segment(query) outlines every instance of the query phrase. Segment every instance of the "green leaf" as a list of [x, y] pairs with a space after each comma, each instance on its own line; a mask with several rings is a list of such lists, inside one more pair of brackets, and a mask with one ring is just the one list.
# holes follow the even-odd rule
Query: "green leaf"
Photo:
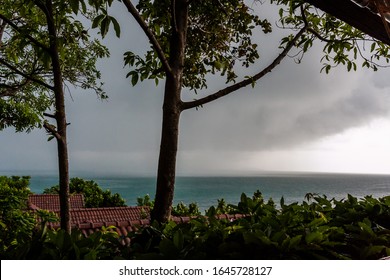
[[104, 38], [108, 32], [110, 23], [110, 17], [106, 16], [105, 15], [101, 22], [100, 29], [102, 37]]
[[139, 77], [138, 73], [134, 72], [132, 76], [131, 82], [132, 84], [132, 86], [134, 86], [138, 83]]
[[305, 236], [305, 240], [307, 244], [314, 243], [316, 243], [322, 241], [323, 237], [323, 234], [319, 232], [315, 231], [316, 232], [311, 232]]
[[98, 15], [98, 16], [94, 18], [92, 25], [92, 28], [95, 28], [99, 26], [104, 18], [107, 16], [103, 14], [102, 14]]
[[76, 16], [78, 14], [79, 6], [79, 1], [81, 0], [70, 0], [69, 3], [74, 14], [75, 12]]
[[180, 229], [174, 233], [173, 238], [173, 243], [177, 249], [181, 250], [183, 247], [184, 241], [184, 237], [183, 233]]
[[118, 22], [114, 17], [110, 16], [110, 18], [113, 24], [115, 32], [117, 37], [119, 38], [120, 36], [121, 31], [120, 26]]

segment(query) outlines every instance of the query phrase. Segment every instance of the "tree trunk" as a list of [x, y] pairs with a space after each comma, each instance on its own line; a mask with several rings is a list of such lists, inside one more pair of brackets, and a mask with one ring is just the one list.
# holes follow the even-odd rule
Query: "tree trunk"
[[182, 109], [181, 93], [184, 64], [188, 14], [188, 4], [186, 0], [177, 0], [172, 2], [172, 34], [170, 42], [170, 56], [169, 63], [172, 69], [172, 73], [167, 74], [164, 97], [163, 112], [162, 131], [158, 166], [156, 191], [154, 208], [152, 214], [152, 220], [156, 220], [162, 223], [167, 221], [170, 218], [174, 193], [176, 172], [176, 160], [178, 147], [179, 127], [180, 116]]
[[[176, 170], [176, 161], [178, 146], [179, 129], [180, 109], [174, 101], [168, 97], [163, 107], [163, 119], [161, 141], [158, 167], [155, 203], [152, 215], [152, 219], [162, 222], [167, 221], [170, 217], [174, 193]], [[167, 81], [166, 85], [166, 89], [173, 87], [177, 84], [175, 81]], [[172, 95], [177, 95], [174, 91]]]
[[56, 132], [55, 134], [57, 143], [59, 174], [60, 200], [60, 217], [61, 219], [60, 224], [62, 229], [69, 233], [71, 232], [70, 215], [69, 179], [68, 153], [67, 144], [67, 127], [65, 107], [65, 100], [61, 67], [58, 50], [57, 39], [57, 34], [53, 14], [52, 4], [51, 0], [46, 0], [46, 11], [44, 11], [46, 15], [50, 40], [50, 52], [52, 63], [52, 67], [54, 83], [55, 107], [55, 115], [57, 126]]

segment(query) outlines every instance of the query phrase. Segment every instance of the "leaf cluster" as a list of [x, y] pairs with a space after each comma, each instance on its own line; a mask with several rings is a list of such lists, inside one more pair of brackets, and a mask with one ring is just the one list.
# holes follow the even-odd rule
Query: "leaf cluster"
[[[241, 0], [215, 1], [192, 1], [189, 8], [188, 23], [188, 28], [186, 36], [187, 41], [185, 55], [185, 61], [183, 77], [183, 86], [195, 91], [207, 87], [206, 80], [207, 73], [214, 74], [218, 72], [226, 78], [226, 82], [233, 82], [237, 76], [234, 67], [237, 62], [246, 67], [254, 63], [259, 57], [256, 44], [252, 42], [252, 36], [255, 28], [261, 28], [264, 33], [272, 32], [271, 25], [266, 19], [262, 20]], [[150, 29], [156, 37], [168, 60], [172, 43], [171, 38], [174, 27], [174, 16], [170, 0], [158, 1], [142, 0], [138, 3], [137, 8]], [[142, 57], [130, 51], [124, 54], [125, 65], [129, 65], [132, 69], [128, 74], [133, 85], [146, 79], [153, 79], [156, 83], [165, 76], [162, 66], [153, 47], [145, 53]]]
[[109, 50], [96, 39], [92, 39], [87, 28], [82, 22], [82, 17], [92, 20], [105, 10], [108, 1], [93, 1], [73, 0], [68, 3], [63, 1], [51, 1], [54, 13], [50, 16], [46, 12], [46, 2], [29, 0], [28, 1], [3, 1], [0, 10], [0, 23], [3, 29], [0, 39], [0, 98], [2, 109], [0, 119], [0, 130], [10, 126], [15, 126], [17, 131], [29, 130], [42, 125], [44, 111], [50, 110], [54, 102], [53, 89], [52, 51], [50, 47], [50, 38], [48, 28], [48, 21], [53, 21], [56, 31], [56, 51], [59, 56], [64, 87], [74, 86], [93, 91], [101, 98], [107, 97], [102, 87], [103, 83], [99, 81], [102, 73], [96, 68], [96, 60], [109, 56]]
[[264, 201], [260, 192], [256, 192], [251, 198], [243, 194], [238, 205], [231, 205], [232, 213], [248, 214], [246, 217], [232, 221], [217, 219], [215, 215], [215, 207], [207, 210], [207, 217], [200, 217], [192, 220], [188, 223], [178, 224], [171, 222], [162, 226], [155, 224], [151, 227], [132, 234], [132, 244], [130, 257], [138, 258], [183, 259], [377, 259], [390, 255], [390, 196], [377, 199], [367, 196], [360, 200], [350, 195], [345, 199], [340, 200], [328, 199], [324, 196], [308, 195], [309, 200], [302, 203], [285, 204], [283, 198], [278, 207], [272, 200]]
[[7, 259], [21, 259], [44, 260], [80, 260], [115, 259], [119, 253], [118, 249], [121, 245], [117, 234], [113, 229], [113, 227], [104, 227], [100, 230], [86, 237], [83, 234], [80, 230], [74, 229], [70, 235], [63, 230], [50, 230], [43, 226], [41, 229], [33, 231], [32, 236], [29, 241], [25, 243], [23, 247], [18, 247], [16, 251], [11, 252], [4, 257]]
[[[270, 2], [281, 6], [279, 13], [280, 18], [279, 23], [281, 28], [294, 30], [305, 25], [307, 26], [307, 32], [299, 41], [296, 46], [300, 50], [295, 56], [297, 62], [301, 61], [305, 53], [312, 47], [315, 40], [319, 40], [324, 43], [323, 50], [323, 55], [321, 59], [322, 65], [321, 72], [329, 73], [334, 68], [338, 66], [343, 66], [348, 71], [356, 71], [359, 64], [363, 68], [368, 68], [376, 71], [380, 67], [387, 67], [390, 61], [389, 47], [380, 41], [369, 36], [357, 29], [331, 15], [321, 12], [316, 8], [307, 4], [301, 0], [271, 0]], [[292, 38], [289, 36], [282, 39], [282, 45], [287, 44]]]
[[[201, 215], [201, 213], [197, 204], [197, 203], [193, 202], [188, 205], [188, 206], [182, 202], [179, 202], [175, 207], [173, 204], [171, 214], [174, 216], [197, 216]], [[138, 197], [137, 200], [137, 205], [140, 206], [146, 206], [150, 208], [151, 211], [154, 207], [154, 200], [152, 200], [148, 194], [143, 197]]]
[[0, 258], [8, 254], [21, 244], [30, 239], [31, 233], [36, 224], [34, 216], [24, 211], [27, 206], [26, 204], [28, 196], [31, 193], [29, 189], [29, 177], [20, 177], [14, 176], [12, 177], [0, 176]]

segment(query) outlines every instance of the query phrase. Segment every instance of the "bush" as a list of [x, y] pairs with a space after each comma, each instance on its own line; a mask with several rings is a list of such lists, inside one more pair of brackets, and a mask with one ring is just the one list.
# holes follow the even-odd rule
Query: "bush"
[[347, 199], [340, 200], [328, 199], [324, 196], [312, 195], [307, 196], [308, 201], [286, 205], [282, 197], [279, 208], [272, 200], [264, 201], [260, 192], [256, 192], [251, 198], [243, 194], [238, 205], [223, 205], [231, 213], [249, 214], [246, 217], [232, 221], [216, 219], [214, 214], [218, 214], [218, 208], [212, 207], [207, 211], [208, 217], [199, 217], [185, 224], [178, 224], [171, 222], [164, 225], [153, 224], [153, 226], [132, 234], [132, 243], [130, 257], [135, 258], [188, 259], [377, 259], [390, 255], [390, 196], [377, 199], [367, 196], [361, 200], [349, 195]]
[[[179, 202], [177, 205], [172, 207], [171, 215], [176, 216], [197, 216], [201, 215], [201, 213], [197, 204], [195, 203], [190, 203], [187, 207], [183, 202]], [[153, 209], [154, 205], [154, 200], [151, 200], [150, 196], [148, 194], [143, 197], [138, 197], [137, 200], [137, 206], [145, 206], [150, 207], [151, 211]]]
[[0, 176], [0, 253], [1, 258], [24, 244], [31, 237], [31, 233], [36, 224], [36, 221], [33, 215], [25, 211], [27, 208], [28, 195], [32, 193], [29, 188], [29, 181], [30, 177], [20, 177], [14, 176], [12, 177]]
[[[85, 204], [86, 208], [103, 207], [115, 207], [126, 206], [125, 201], [118, 193], [112, 194], [110, 190], [103, 190], [95, 181], [91, 180], [88, 181], [80, 178], [70, 178], [70, 193], [84, 194]], [[59, 194], [59, 186], [57, 185], [44, 190], [45, 194]]]

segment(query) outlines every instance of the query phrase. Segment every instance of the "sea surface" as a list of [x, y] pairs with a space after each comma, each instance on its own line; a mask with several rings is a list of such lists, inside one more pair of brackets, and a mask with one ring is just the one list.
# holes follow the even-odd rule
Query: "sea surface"
[[[177, 177], [176, 182], [174, 204], [181, 202], [187, 205], [192, 202], [196, 202], [202, 211], [217, 203], [219, 199], [224, 198], [227, 203], [237, 203], [242, 193], [246, 193], [249, 197], [257, 190], [261, 191], [265, 199], [271, 198], [277, 203], [284, 197], [285, 203], [302, 202], [307, 193], [325, 195], [329, 198], [343, 199], [349, 194], [361, 198], [369, 194], [376, 198], [390, 195], [390, 175], [333, 174], [327, 173], [272, 173], [257, 176], [243, 177]], [[110, 189], [112, 193], [119, 193], [126, 201], [126, 205], [136, 205], [138, 198], [148, 194], [153, 198], [155, 191], [156, 177], [135, 177], [107, 176], [103, 177], [93, 176], [77, 176], [84, 179], [96, 181], [103, 189]], [[58, 180], [56, 174], [22, 173], [31, 176], [30, 190], [35, 193], [42, 193], [45, 188], [58, 184]], [[9, 172], [0, 172], [0, 175], [23, 175]]]

